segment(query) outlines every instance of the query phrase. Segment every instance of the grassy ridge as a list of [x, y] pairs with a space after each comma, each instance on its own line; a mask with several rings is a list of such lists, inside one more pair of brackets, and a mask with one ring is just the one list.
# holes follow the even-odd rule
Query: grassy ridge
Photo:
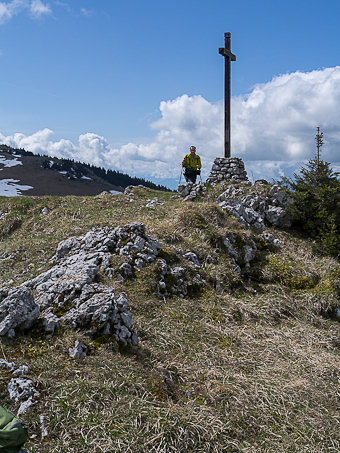
[[[168, 193], [136, 188], [133, 202], [128, 196], [0, 198], [0, 211], [8, 214], [0, 221], [0, 277], [2, 283], [17, 285], [47, 269], [59, 241], [73, 235], [83, 234], [93, 227], [124, 224], [133, 221], [145, 222], [147, 233], [159, 239], [166, 258], [176, 264], [184, 264], [178, 249], [196, 252], [203, 266], [200, 271], [207, 284], [204, 290], [183, 299], [176, 296], [162, 301], [156, 295], [155, 264], [144, 268], [135, 280], [114, 284], [117, 293], [124, 291], [128, 297], [140, 343], [137, 349], [122, 350], [111, 340], [95, 341], [65, 328], [50, 340], [36, 332], [1, 342], [0, 356], [30, 366], [30, 375], [41, 393], [39, 405], [24, 417], [35, 437], [30, 439], [27, 448], [33, 452], [139, 452], [335, 452], [340, 450], [338, 405], [339, 353], [339, 324], [329, 316], [339, 303], [340, 267], [334, 259], [313, 257], [311, 243], [288, 232], [272, 231], [283, 243], [281, 250], [276, 253], [264, 244], [251, 268], [245, 269], [242, 279], [236, 272], [222, 245], [226, 233], [233, 232], [245, 240], [254, 234], [208, 200], [185, 204]], [[68, 349], [79, 336], [89, 346], [89, 354], [82, 362], [69, 358]], [[0, 400], [15, 411], [16, 405], [9, 400], [6, 388], [10, 375], [0, 369]], [[145, 208], [146, 200], [155, 196], [166, 203], [153, 209]], [[48, 436], [42, 439], [39, 418], [44, 413]], [[102, 276], [102, 284], [113, 283]], [[49, 214], [40, 213], [45, 206]]]

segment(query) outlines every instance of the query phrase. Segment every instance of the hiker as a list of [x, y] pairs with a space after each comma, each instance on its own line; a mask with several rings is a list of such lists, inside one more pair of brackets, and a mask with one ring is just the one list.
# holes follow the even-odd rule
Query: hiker
[[186, 180], [187, 183], [191, 183], [195, 184], [197, 175], [200, 174], [201, 166], [201, 162], [200, 158], [196, 153], [196, 147], [194, 146], [190, 146], [190, 153], [184, 156], [181, 166], [184, 168], [184, 176]]

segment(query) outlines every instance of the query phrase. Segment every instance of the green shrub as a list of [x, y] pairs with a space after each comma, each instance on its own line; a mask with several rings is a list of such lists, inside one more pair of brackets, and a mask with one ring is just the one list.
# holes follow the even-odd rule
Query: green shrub
[[293, 225], [309, 236], [316, 240], [315, 251], [322, 255], [330, 255], [339, 258], [340, 242], [340, 182], [338, 178], [339, 173], [333, 172], [330, 168], [330, 163], [317, 159], [313, 159], [308, 162], [306, 168], [302, 167], [299, 174], [294, 174], [295, 180], [284, 178], [283, 182], [292, 192], [293, 202], [288, 209]]

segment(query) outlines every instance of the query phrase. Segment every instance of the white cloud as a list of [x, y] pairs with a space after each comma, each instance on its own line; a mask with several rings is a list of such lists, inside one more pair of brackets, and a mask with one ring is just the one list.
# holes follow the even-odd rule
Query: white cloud
[[44, 15], [47, 15], [52, 13], [50, 6], [47, 4], [43, 4], [41, 0], [32, 0], [30, 6], [30, 11], [33, 16], [38, 18]]
[[[324, 133], [325, 144], [322, 150], [322, 158], [335, 164], [340, 164], [340, 68], [334, 67], [307, 73], [297, 72], [276, 77], [268, 83], [256, 85], [250, 93], [232, 99], [232, 155], [242, 157], [246, 163], [246, 169], [251, 179], [265, 178], [270, 180], [284, 174], [290, 174], [315, 154], [315, 127], [319, 125]], [[223, 156], [223, 102], [211, 103], [201, 96], [191, 96], [183, 95], [173, 100], [160, 102], [160, 119], [150, 125], [155, 132], [154, 138], [148, 144], [129, 143], [117, 148], [110, 145], [105, 138], [93, 133], [81, 134], [76, 145], [68, 140], [53, 141], [53, 131], [46, 129], [39, 131], [32, 135], [16, 134], [6, 137], [0, 134], [0, 141], [13, 146], [22, 147], [28, 150], [60, 157], [64, 156], [148, 178], [178, 178], [180, 171], [180, 162], [191, 144], [195, 144], [202, 159], [204, 169], [203, 176], [208, 176], [214, 157]]]
[[325, 145], [324, 149], [327, 154], [327, 159], [331, 161], [340, 160], [339, 146], [340, 142], [340, 125], [338, 120], [340, 113], [340, 66], [306, 73], [298, 72], [275, 77], [270, 83], [256, 85], [251, 93], [247, 96], [234, 99], [233, 106], [233, 147], [241, 155], [250, 159], [284, 160], [286, 161], [307, 159], [313, 157], [314, 149], [314, 132], [317, 125], [325, 132]]
[[5, 22], [9, 20], [15, 15], [22, 11], [27, 5], [27, 1], [25, 0], [13, 0], [9, 2], [0, 2], [0, 24]]
[[23, 148], [36, 154], [46, 154], [57, 157], [74, 158], [77, 153], [77, 149], [71, 141], [63, 139], [59, 141], [53, 141], [52, 138], [55, 133], [51, 130], [46, 128], [28, 136], [21, 133], [16, 133], [12, 136], [5, 136], [0, 133], [0, 142], [16, 148]]
[[8, 21], [13, 17], [18, 14], [27, 11], [29, 11], [32, 16], [36, 18], [43, 16], [52, 12], [50, 7], [48, 4], [44, 4], [41, 0], [12, 0], [8, 2], [0, 2], [0, 25]]

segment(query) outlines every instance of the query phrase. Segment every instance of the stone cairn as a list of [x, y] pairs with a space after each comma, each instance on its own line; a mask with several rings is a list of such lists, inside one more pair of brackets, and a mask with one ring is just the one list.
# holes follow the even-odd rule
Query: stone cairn
[[244, 164], [241, 158], [231, 157], [233, 158], [226, 158], [218, 157], [220, 158], [215, 158], [210, 174], [206, 181], [208, 183], [214, 185], [221, 182], [225, 181], [239, 183], [248, 181], [247, 174], [245, 170]]

